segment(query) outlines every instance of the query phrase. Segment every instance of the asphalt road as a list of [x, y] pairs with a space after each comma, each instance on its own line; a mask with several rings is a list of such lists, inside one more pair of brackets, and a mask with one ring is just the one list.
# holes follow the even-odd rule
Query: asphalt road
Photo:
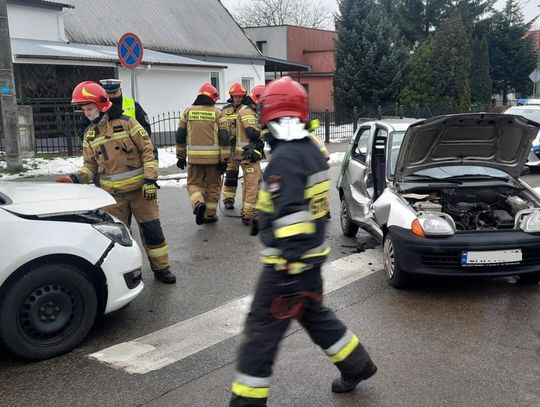
[[[349, 395], [333, 395], [328, 388], [337, 372], [321, 351], [312, 344], [304, 331], [294, 325], [283, 343], [275, 370], [269, 406], [538, 406], [540, 400], [540, 286], [521, 286], [512, 278], [492, 280], [450, 280], [432, 279], [421, 281], [413, 290], [399, 291], [388, 287], [379, 266], [374, 272], [330, 293], [325, 299], [345, 323], [357, 333], [379, 367], [378, 374]], [[195, 225], [186, 190], [165, 187], [160, 190], [161, 218], [169, 245], [173, 269], [179, 280], [174, 287], [154, 281], [147, 263], [144, 275], [146, 287], [141, 296], [127, 307], [99, 320], [84, 343], [69, 354], [37, 363], [22, 362], [13, 359], [0, 349], [0, 406], [225, 406], [230, 395], [229, 388], [241, 335], [237, 335], [178, 360], [173, 360], [164, 367], [144, 374], [131, 374], [89, 358], [89, 354], [147, 335], [198, 316], [251, 293], [260, 269], [257, 253], [261, 245], [237, 219], [221, 215], [218, 224], [200, 226]], [[333, 188], [331, 200], [333, 218], [329, 225], [327, 236], [333, 250], [328, 262], [335, 262], [355, 254], [359, 260], [359, 273], [380, 263], [381, 249], [372, 238], [361, 231], [355, 239], [343, 237], [340, 230], [337, 193]], [[176, 339], [179, 343], [212, 334], [202, 331]], [[532, 174], [525, 177], [532, 186], [540, 186], [540, 174]], [[339, 167], [332, 167], [332, 177], [335, 182]]]

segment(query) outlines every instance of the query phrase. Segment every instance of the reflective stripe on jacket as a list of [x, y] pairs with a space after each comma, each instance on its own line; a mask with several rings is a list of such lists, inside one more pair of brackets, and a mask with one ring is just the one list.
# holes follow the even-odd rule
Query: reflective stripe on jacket
[[323, 262], [330, 251], [324, 244], [326, 222], [324, 216], [328, 213], [330, 183], [327, 164], [319, 150], [309, 138], [304, 139], [278, 143], [274, 149], [269, 163], [264, 172], [257, 202], [261, 239], [266, 248], [261, 253], [263, 263], [278, 265], [284, 262], [295, 261], [311, 264]]
[[99, 175], [102, 188], [111, 193], [120, 193], [134, 190], [142, 187], [145, 179], [157, 180], [158, 174], [158, 164], [154, 157], [153, 150], [153, 145], [147, 132], [137, 121], [127, 116], [123, 116], [117, 119], [109, 119], [107, 113], [98, 124], [89, 126], [85, 133], [83, 143], [83, 166], [76, 174], [83, 183], [90, 183], [95, 175]]
[[257, 135], [260, 139], [260, 127], [256, 113], [250, 107], [246, 105], [242, 105], [238, 111], [236, 121], [236, 140], [235, 157], [241, 157], [244, 151], [242, 147], [247, 146], [250, 140], [246, 133], [246, 130], [251, 128]]
[[229, 139], [227, 128], [227, 121], [220, 109], [214, 106], [204, 105], [194, 105], [186, 109], [180, 120], [179, 127], [177, 134], [177, 158], [186, 158], [192, 164], [216, 164], [230, 158]]

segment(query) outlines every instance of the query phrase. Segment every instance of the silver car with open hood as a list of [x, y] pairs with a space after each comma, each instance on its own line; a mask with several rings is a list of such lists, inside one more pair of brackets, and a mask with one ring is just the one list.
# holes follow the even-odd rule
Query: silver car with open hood
[[536, 283], [540, 280], [540, 196], [519, 177], [526, 169], [525, 165], [532, 143], [538, 132], [540, 125], [521, 116], [476, 113], [443, 116], [391, 126], [384, 122], [370, 123], [365, 156], [358, 158], [354, 154], [362, 140], [357, 132], [344, 162], [338, 184], [341, 200], [341, 221], [343, 232], [352, 237], [361, 226], [383, 242], [384, 266], [390, 285], [399, 288], [407, 285], [411, 274], [430, 274], [453, 276], [519, 276], [521, 282]]

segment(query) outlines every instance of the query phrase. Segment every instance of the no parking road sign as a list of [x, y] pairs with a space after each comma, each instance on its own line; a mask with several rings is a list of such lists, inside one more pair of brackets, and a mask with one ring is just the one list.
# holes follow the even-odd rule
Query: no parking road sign
[[141, 64], [143, 56], [143, 47], [142, 43], [140, 39], [136, 34], [132, 33], [126, 33], [120, 38], [117, 49], [120, 62], [122, 66], [128, 69], [134, 69]]

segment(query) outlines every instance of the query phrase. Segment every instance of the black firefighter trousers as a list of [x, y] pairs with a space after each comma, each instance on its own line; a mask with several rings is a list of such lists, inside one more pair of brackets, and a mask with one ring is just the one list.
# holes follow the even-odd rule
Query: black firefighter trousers
[[[282, 320], [274, 317], [270, 311], [272, 299], [277, 295], [276, 286], [283, 278], [280, 274], [284, 271], [276, 271], [273, 266], [268, 265], [264, 268], [257, 285], [253, 301], [245, 325], [244, 340], [240, 348], [236, 374], [232, 387], [231, 407], [266, 406], [273, 366], [279, 344], [291, 322], [291, 319]], [[304, 311], [298, 320], [309, 335], [312, 341], [325, 351], [327, 355], [340, 371], [343, 378], [353, 378], [361, 376], [367, 363], [371, 361], [369, 355], [358, 339], [335, 315], [330, 309], [320, 302], [309, 300]], [[302, 274], [302, 284], [304, 289], [322, 294], [323, 286], [320, 263]]]

